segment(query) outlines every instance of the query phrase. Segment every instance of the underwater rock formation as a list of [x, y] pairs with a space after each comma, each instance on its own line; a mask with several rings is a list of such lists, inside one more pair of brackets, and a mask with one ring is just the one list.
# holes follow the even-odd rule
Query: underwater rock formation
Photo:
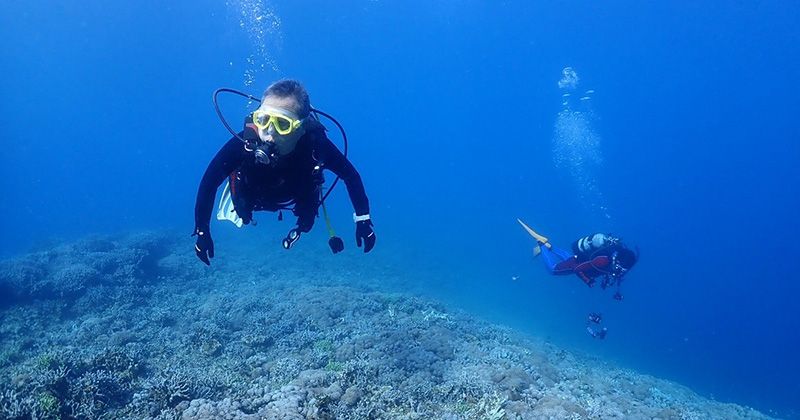
[[257, 266], [216, 258], [214, 268], [207, 269], [196, 262], [190, 246], [165, 233], [144, 233], [128, 236], [93, 238], [36, 252], [0, 263], [0, 290], [6, 292], [0, 310], [0, 418], [253, 419], [470, 419], [601, 418], [720, 419], [767, 418], [751, 408], [708, 400], [679, 385], [614, 366], [490, 324], [428, 299], [379, 290], [372, 286], [396, 274], [330, 267], [323, 276], [313, 254], [299, 256], [308, 263], [279, 270], [274, 268], [286, 254], [281, 250], [261, 257], [271, 262]]

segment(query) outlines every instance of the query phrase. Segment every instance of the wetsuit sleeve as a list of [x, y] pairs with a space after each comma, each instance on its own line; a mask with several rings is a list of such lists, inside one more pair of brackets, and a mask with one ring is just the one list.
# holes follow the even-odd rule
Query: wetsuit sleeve
[[342, 179], [347, 188], [349, 196], [354, 208], [356, 215], [364, 215], [369, 214], [369, 204], [360, 175], [352, 164], [327, 137], [323, 137], [318, 141], [317, 148], [321, 159], [324, 163], [325, 168], [331, 171]]
[[[201, 180], [197, 195], [195, 209], [195, 228], [204, 231], [208, 231], [217, 189], [226, 178], [235, 170], [240, 166], [245, 156], [244, 144], [238, 139], [233, 137], [224, 145], [214, 157], [207, 168]], [[244, 133], [239, 133], [240, 136]]]

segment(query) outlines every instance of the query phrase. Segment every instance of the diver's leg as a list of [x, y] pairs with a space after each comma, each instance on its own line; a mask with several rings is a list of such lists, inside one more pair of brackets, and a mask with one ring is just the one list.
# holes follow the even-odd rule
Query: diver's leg
[[314, 224], [315, 220], [315, 215], [313, 215], [309, 212], [305, 211], [298, 215], [297, 222], [297, 227], [299, 231], [305, 233], [310, 232]]
[[309, 232], [312, 228], [318, 214], [319, 204], [319, 189], [315, 189], [310, 192], [308, 192], [295, 198], [295, 204], [294, 213], [297, 218], [297, 224], [299, 232]]
[[574, 267], [574, 262], [575, 260], [573, 255], [567, 251], [551, 245], [550, 247], [542, 246], [542, 256], [547, 270], [553, 275], [571, 274]]
[[558, 255], [561, 260], [568, 260], [574, 257], [574, 255], [570, 252], [552, 245], [552, 251]]
[[254, 203], [246, 197], [244, 193], [240, 193], [232, 197], [234, 208], [235, 211], [245, 225], [250, 224], [252, 220], [252, 216], [254, 208]]

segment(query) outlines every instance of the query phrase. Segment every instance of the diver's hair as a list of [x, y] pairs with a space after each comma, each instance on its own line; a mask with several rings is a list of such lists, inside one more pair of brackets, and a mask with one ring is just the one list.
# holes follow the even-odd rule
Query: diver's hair
[[283, 98], [292, 97], [296, 100], [299, 108], [295, 110], [300, 118], [306, 118], [310, 113], [311, 109], [309, 96], [305, 88], [299, 81], [291, 79], [283, 79], [275, 82], [267, 88], [264, 93], [264, 97], [271, 96]]
[[633, 251], [627, 248], [623, 248], [618, 251], [617, 260], [623, 267], [629, 270], [635, 265], [638, 260], [638, 255]]

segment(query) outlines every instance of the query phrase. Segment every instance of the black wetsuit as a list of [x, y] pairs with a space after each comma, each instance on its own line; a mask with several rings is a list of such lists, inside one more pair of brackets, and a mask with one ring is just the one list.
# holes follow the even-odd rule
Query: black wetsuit
[[369, 215], [369, 203], [359, 174], [353, 166], [327, 137], [323, 126], [314, 120], [306, 123], [306, 133], [299, 139], [295, 150], [268, 166], [256, 161], [253, 153], [246, 150], [242, 141], [234, 137], [225, 144], [212, 160], [205, 172], [199, 186], [195, 209], [196, 230], [207, 231], [214, 205], [217, 188], [230, 176], [232, 183], [232, 195], [237, 214], [247, 223], [252, 219], [252, 211], [262, 210], [277, 211], [294, 201], [299, 231], [306, 232], [310, 230], [316, 218], [322, 180], [322, 169], [328, 169], [341, 178], [345, 184], [357, 215]]

